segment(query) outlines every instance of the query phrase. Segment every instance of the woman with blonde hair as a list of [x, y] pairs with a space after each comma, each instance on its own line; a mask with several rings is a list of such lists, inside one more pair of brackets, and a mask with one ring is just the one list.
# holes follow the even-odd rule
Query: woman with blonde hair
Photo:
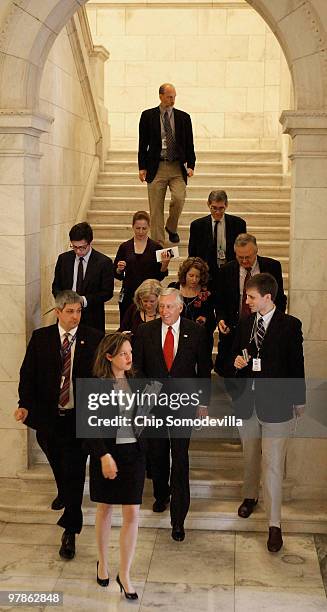
[[[122, 505], [122, 525], [120, 533], [120, 564], [116, 580], [127, 599], [137, 599], [138, 595], [132, 585], [130, 578], [130, 570], [135, 550], [138, 531], [139, 512], [142, 497], [145, 475], [145, 455], [142, 443], [135, 432], [132, 425], [111, 428], [111, 435], [115, 437], [88, 439], [87, 446], [90, 452], [90, 499], [97, 502], [96, 521], [96, 537], [98, 550], [97, 581], [100, 586], [105, 587], [109, 585], [109, 573], [107, 556], [113, 505], [118, 504]], [[130, 393], [133, 386], [132, 351], [129, 335], [118, 332], [104, 337], [98, 347], [93, 372], [95, 376], [112, 382], [112, 388], [121, 399], [125, 393]], [[133, 414], [122, 401], [109, 404], [107, 417], [128, 416], [130, 421]], [[109, 393], [107, 386], [105, 391]]]
[[159, 315], [158, 310], [158, 299], [162, 289], [160, 282], [155, 279], [147, 279], [137, 288], [134, 297], [134, 303], [130, 305], [126, 312], [120, 327], [120, 331], [130, 331], [133, 336], [134, 336], [140, 324], [156, 319]]

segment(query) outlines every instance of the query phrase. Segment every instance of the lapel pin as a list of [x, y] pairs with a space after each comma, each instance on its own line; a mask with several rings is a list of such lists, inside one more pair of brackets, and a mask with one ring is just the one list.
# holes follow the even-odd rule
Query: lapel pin
[[86, 341], [82, 340], [81, 339], [80, 344], [84, 344], [83, 345], [86, 343], [84, 342]]
[[187, 334], [183, 334], [183, 337], [186, 338], [189, 336]]

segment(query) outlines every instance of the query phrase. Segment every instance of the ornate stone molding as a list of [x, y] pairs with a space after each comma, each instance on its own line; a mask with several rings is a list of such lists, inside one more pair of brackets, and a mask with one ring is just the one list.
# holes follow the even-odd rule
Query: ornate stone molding
[[292, 138], [297, 135], [304, 134], [304, 135], [327, 134], [327, 112], [318, 110], [308, 111], [294, 111], [288, 110], [281, 113], [280, 122], [283, 127], [283, 132], [290, 135]]
[[153, 9], [156, 8], [165, 8], [169, 9], [174, 8], [181, 8], [185, 9], [192, 8], [206, 8], [229, 9], [249, 9], [247, 0], [188, 0], [187, 4], [181, 0], [156, 1], [158, 0], [131, 1], [119, 2], [119, 5], [112, 0], [105, 2], [90, 2], [89, 6], [96, 9], [117, 8], [130, 8], [128, 9], [149, 8]]
[[[76, 67], [84, 97], [94, 137], [96, 145], [102, 140], [101, 120], [99, 115], [97, 105], [93, 93], [93, 89], [87, 67], [82, 48], [80, 37], [76, 25], [74, 16], [68, 23], [66, 27]], [[93, 42], [92, 44], [92, 51], [93, 49]]]
[[19, 110], [15, 109], [0, 109], [0, 133], [5, 133], [26, 134], [32, 136], [40, 137], [45, 132], [49, 132], [51, 125], [54, 120], [51, 116], [38, 112], [33, 112], [29, 109], [23, 109]]
[[93, 51], [88, 55], [91, 57], [96, 57], [103, 61], [103, 63], [107, 61], [110, 57], [110, 53], [104, 46], [100, 45], [94, 45], [93, 47]]

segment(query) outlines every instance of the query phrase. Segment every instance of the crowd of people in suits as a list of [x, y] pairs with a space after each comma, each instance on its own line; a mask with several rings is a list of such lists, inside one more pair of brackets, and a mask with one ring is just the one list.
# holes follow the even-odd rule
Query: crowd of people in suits
[[[294, 413], [301, 414], [305, 401], [304, 371], [301, 322], [285, 313], [286, 302], [280, 261], [259, 255], [255, 236], [247, 233], [245, 219], [226, 213], [228, 198], [224, 190], [214, 190], [208, 195], [209, 214], [193, 221], [190, 226], [188, 256], [180, 265], [177, 278], [165, 289], [161, 283], [167, 276], [171, 257], [166, 251], [158, 262], [156, 254], [164, 244], [163, 209], [166, 190], [169, 185], [172, 198], [166, 229], [171, 243], [178, 243], [177, 223], [184, 201], [187, 176], [193, 176], [195, 161], [190, 116], [173, 108], [176, 93], [172, 85], [164, 84], [159, 91], [161, 106], [143, 112], [140, 122], [139, 178], [148, 183], [150, 215], [145, 211], [135, 212], [132, 221], [133, 237], [120, 245], [114, 260], [92, 248], [93, 230], [87, 222], [78, 223], [69, 232], [71, 250], [59, 255], [55, 268], [52, 291], [55, 301], [56, 324], [33, 331], [20, 372], [19, 405], [15, 412], [15, 419], [36, 430], [36, 437], [52, 468], [58, 492], [51, 505], [54, 510], [64, 510], [57, 524], [64, 529], [59, 553], [62, 558], [71, 559], [75, 556], [75, 535], [80, 533], [83, 523], [82, 504], [87, 458], [90, 454], [90, 498], [97, 503], [96, 526], [98, 557], [96, 576], [99, 586], [106, 587], [110, 583], [107, 554], [113, 505], [122, 504], [122, 523], [120, 541], [120, 563], [116, 581], [127, 599], [138, 598], [129, 575], [136, 545], [139, 513], [146, 470], [153, 480], [154, 512], [164, 512], [170, 504], [172, 539], [183, 542], [185, 535], [184, 523], [190, 504], [188, 451], [192, 429], [184, 435], [144, 439], [133, 426], [117, 426], [114, 437], [82, 440], [76, 437], [76, 380], [94, 377], [108, 380], [108, 385], [117, 391], [135, 388], [135, 375], [148, 379], [210, 379], [212, 369], [226, 380], [226, 388], [244, 425], [240, 430], [245, 459], [244, 498], [238, 510], [239, 517], [248, 518], [257, 505], [261, 475], [264, 501], [269, 523], [268, 550], [275, 553], [282, 547], [281, 518], [282, 484], [286, 447]], [[119, 302], [120, 326], [117, 332], [105, 336], [105, 303], [113, 297], [114, 278], [121, 282]], [[267, 398], [266, 379], [297, 379], [302, 383], [284, 394], [272, 384]], [[209, 396], [204, 395], [203, 402], [197, 407], [196, 417], [208, 416]], [[213, 335], [217, 327], [219, 332], [218, 356], [212, 364]], [[115, 414], [124, 415], [127, 407], [118, 404]]]

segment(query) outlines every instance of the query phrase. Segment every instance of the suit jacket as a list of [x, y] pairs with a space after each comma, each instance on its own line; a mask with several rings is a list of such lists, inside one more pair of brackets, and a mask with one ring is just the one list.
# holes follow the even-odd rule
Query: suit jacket
[[[147, 169], [146, 181], [150, 183], [153, 181], [158, 169], [162, 147], [160, 116], [160, 111], [159, 106], [142, 112], [139, 124], [139, 139], [138, 162], [140, 170]], [[196, 159], [194, 150], [192, 126], [191, 119], [189, 115], [183, 111], [174, 108], [175, 138], [177, 149], [177, 157], [180, 163], [185, 183], [187, 182], [187, 173], [184, 164], [189, 168], [194, 169]]]
[[[212, 222], [212, 215], [207, 216], [194, 220], [190, 226], [190, 233], [188, 249], [189, 256], [202, 258], [208, 264], [211, 277], [215, 283], [218, 275], [217, 258], [213, 239]], [[245, 220], [237, 216], [225, 214], [226, 244], [226, 258], [227, 262], [234, 259], [234, 243], [237, 236], [241, 233], [246, 233], [246, 224]]]
[[[25, 357], [20, 370], [19, 395], [19, 406], [27, 408], [29, 412], [25, 424], [34, 429], [45, 430], [51, 429], [57, 415], [59, 399], [62, 368], [60, 335], [57, 324], [35, 330], [28, 345]], [[103, 335], [100, 331], [80, 324], [77, 331], [72, 374], [74, 389], [74, 397], [76, 397], [75, 386], [76, 378], [92, 378], [92, 371], [93, 361], [96, 349]]]
[[[185, 318], [181, 317], [180, 324], [180, 330], [178, 348], [170, 371], [168, 371], [163, 354], [161, 334], [162, 324], [161, 318], [140, 325], [137, 331], [133, 351], [133, 358], [137, 373], [141, 376], [152, 379], [171, 379], [210, 378], [212, 364], [207, 345], [205, 330], [199, 325]], [[203, 404], [207, 404], [209, 400], [209, 383], [204, 390], [203, 400]], [[183, 391], [191, 391], [183, 388]]]
[[[218, 278], [217, 289], [217, 305], [216, 310], [218, 323], [221, 319], [230, 327], [234, 327], [238, 324], [239, 318], [240, 295], [239, 280], [239, 264], [236, 259], [221, 267]], [[278, 291], [275, 302], [277, 308], [285, 313], [286, 305], [286, 297], [284, 293], [282, 273], [281, 265], [279, 261], [271, 258], [257, 256], [260, 273], [270, 273], [276, 279], [278, 286]]]
[[[104, 333], [105, 329], [105, 322], [104, 303], [113, 296], [114, 284], [113, 264], [110, 258], [92, 248], [83, 283], [83, 294], [86, 298], [87, 302], [87, 307], [83, 308], [82, 317], [82, 323], [100, 330]], [[72, 250], [59, 255], [56, 265], [52, 289], [54, 297], [61, 291], [72, 288], [74, 270], [75, 254]]]
[[247, 348], [248, 352], [251, 357], [249, 364], [244, 368], [235, 372], [235, 383], [231, 393], [234, 400], [234, 406], [238, 417], [248, 419], [251, 415], [255, 406], [256, 412], [259, 419], [266, 422], [283, 422], [291, 419], [293, 415], [293, 405], [305, 404], [305, 393], [303, 341], [301, 321], [293, 316], [285, 314], [276, 309], [265, 334], [260, 350], [261, 372], [252, 372], [252, 358], [257, 356], [258, 351], [254, 339], [250, 342], [253, 332], [256, 314], [252, 315], [240, 322], [237, 328], [232, 350], [232, 361], [234, 362], [236, 356], [242, 354], [242, 349]]

